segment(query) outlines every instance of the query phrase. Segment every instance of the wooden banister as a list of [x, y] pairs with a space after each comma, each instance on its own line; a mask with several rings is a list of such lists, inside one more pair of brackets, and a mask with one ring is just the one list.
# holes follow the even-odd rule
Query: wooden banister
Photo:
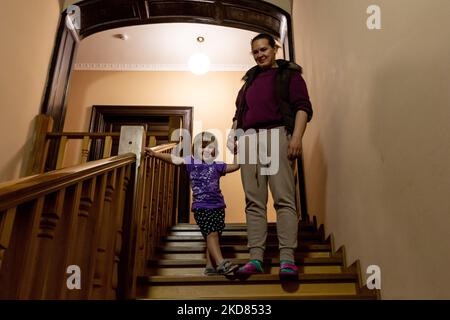
[[[133, 220], [134, 208], [132, 203], [126, 204], [125, 200], [134, 190], [128, 187], [133, 179], [133, 169], [136, 159], [135, 154], [125, 154], [119, 156], [25, 178], [0, 185], [0, 298], [5, 299], [113, 299], [118, 298], [118, 288], [128, 286], [123, 280], [120, 284], [118, 278], [127, 279], [119, 276], [119, 264], [127, 262], [122, 254], [129, 249], [122, 245], [122, 234], [130, 231], [123, 228], [123, 221]], [[78, 266], [80, 270], [81, 289], [72, 289], [67, 286], [67, 268], [73, 265]]]
[[[100, 160], [88, 162], [75, 166], [47, 172], [0, 184], [0, 299], [102, 299], [135, 298], [136, 278], [144, 274], [147, 261], [154, 256], [155, 250], [168, 229], [176, 222], [177, 213], [175, 203], [178, 187], [180, 168], [157, 159], [144, 156], [145, 132], [131, 128], [129, 134], [122, 134], [118, 152], [132, 152]], [[83, 149], [88, 150], [91, 136], [84, 133], [75, 134], [67, 133], [58, 134], [48, 133], [47, 140], [55, 138], [67, 140], [73, 136], [83, 140]], [[176, 144], [152, 147], [155, 151], [168, 153], [172, 151]], [[104, 136], [111, 142], [114, 136]]]

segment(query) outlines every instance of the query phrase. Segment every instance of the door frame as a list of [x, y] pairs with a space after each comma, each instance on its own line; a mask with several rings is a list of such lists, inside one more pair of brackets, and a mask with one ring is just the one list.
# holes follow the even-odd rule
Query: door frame
[[[111, 105], [94, 105], [92, 108], [89, 132], [105, 132], [106, 128], [104, 118], [110, 116], [126, 117], [130, 116], [178, 116], [182, 118], [182, 128], [188, 130], [191, 137], [193, 133], [193, 107], [181, 106], [163, 106]], [[177, 223], [189, 223], [190, 219], [190, 190], [189, 177], [186, 170], [180, 170], [179, 190], [185, 190], [185, 192], [177, 192], [178, 196], [174, 201], [178, 201], [177, 205], [178, 209]], [[99, 156], [104, 148], [99, 144], [93, 144], [91, 151], [97, 156]]]
[[294, 61], [295, 57], [291, 18], [290, 14], [273, 4], [259, 0], [218, 0], [214, 1], [196, 0], [89, 0], [83, 0], [74, 5], [80, 14], [81, 21], [80, 30], [71, 29], [66, 21], [70, 16], [69, 8], [63, 11], [61, 15], [42, 106], [41, 113], [52, 117], [54, 122], [53, 132], [62, 132], [64, 124], [67, 104], [67, 94], [70, 88], [70, 80], [74, 66], [76, 54], [80, 41], [89, 36], [102, 31], [122, 27], [137, 25], [163, 23], [197, 23], [224, 26], [258, 32], [263, 32], [271, 34], [282, 42], [286, 59]]

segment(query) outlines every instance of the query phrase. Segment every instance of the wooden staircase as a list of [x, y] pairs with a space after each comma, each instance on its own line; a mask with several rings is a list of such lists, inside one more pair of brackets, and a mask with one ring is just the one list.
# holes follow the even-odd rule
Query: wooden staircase
[[[173, 227], [158, 248], [154, 259], [148, 261], [146, 275], [138, 278], [137, 298], [142, 299], [228, 299], [246, 300], [275, 299], [378, 299], [378, 293], [361, 286], [360, 270], [358, 261], [346, 269], [345, 252], [342, 248], [335, 253], [331, 237], [325, 240], [323, 228], [318, 229], [316, 223], [303, 223], [299, 224], [299, 246], [296, 252], [296, 260], [301, 270], [297, 281], [280, 281], [278, 274], [279, 268], [279, 252], [275, 224], [269, 224], [266, 251], [264, 264], [265, 274], [253, 275], [245, 279], [239, 278], [234, 275], [222, 276], [204, 276], [203, 271], [205, 264], [205, 243], [197, 226], [188, 224], [179, 224]], [[247, 237], [245, 224], [227, 224], [221, 239], [223, 256], [238, 264], [243, 264], [248, 261]]]

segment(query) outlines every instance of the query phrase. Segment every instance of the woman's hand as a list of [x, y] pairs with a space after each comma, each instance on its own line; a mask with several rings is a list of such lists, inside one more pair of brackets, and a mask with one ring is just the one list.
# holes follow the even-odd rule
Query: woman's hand
[[290, 140], [288, 148], [288, 158], [291, 160], [293, 160], [300, 157], [302, 152], [302, 138], [300, 137], [293, 136]]
[[227, 147], [230, 151], [232, 154], [236, 155], [237, 153], [237, 138], [233, 135], [229, 135], [227, 141]]

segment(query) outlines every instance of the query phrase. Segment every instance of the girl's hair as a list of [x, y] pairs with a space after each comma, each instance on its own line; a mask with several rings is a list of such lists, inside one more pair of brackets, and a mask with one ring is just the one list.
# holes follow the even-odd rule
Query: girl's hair
[[218, 155], [217, 154], [218, 145], [216, 137], [211, 133], [206, 131], [200, 133], [196, 135], [193, 141], [192, 148], [192, 155], [197, 159], [201, 159], [202, 155], [201, 154], [197, 154], [198, 150], [198, 147], [201, 147], [203, 149], [210, 145], [214, 147], [214, 151], [212, 155], [214, 158]]
[[277, 47], [277, 45], [274, 37], [269, 34], [265, 33], [260, 33], [262, 34], [259, 34], [255, 37], [254, 37], [251, 42], [252, 46], [253, 44], [256, 40], [264, 39], [268, 40], [270, 46], [273, 48]]

